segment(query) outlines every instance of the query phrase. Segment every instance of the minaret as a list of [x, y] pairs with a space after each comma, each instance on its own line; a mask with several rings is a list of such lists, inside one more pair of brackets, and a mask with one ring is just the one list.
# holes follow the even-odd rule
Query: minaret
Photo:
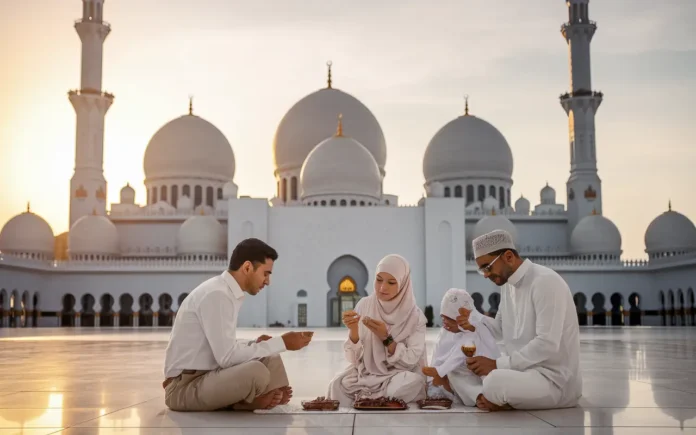
[[602, 100], [602, 93], [593, 91], [591, 81], [590, 43], [597, 27], [595, 22], [589, 20], [588, 5], [590, 0], [566, 0], [570, 20], [562, 25], [561, 32], [569, 46], [570, 82], [570, 91], [560, 97], [561, 103], [569, 118], [569, 135], [571, 170], [567, 183], [568, 227], [570, 233], [580, 219], [593, 213], [602, 214], [601, 181], [598, 175], [595, 138], [595, 115]]
[[71, 90], [68, 95], [76, 113], [76, 142], [74, 175], [71, 179], [70, 200], [70, 227], [78, 218], [94, 213], [104, 215], [106, 211], [106, 197], [107, 187], [103, 172], [103, 149], [105, 116], [113, 101], [114, 95], [102, 91], [103, 44], [110, 31], [110, 25], [103, 20], [103, 8], [104, 0], [83, 0], [83, 17], [75, 22], [75, 28], [82, 42], [81, 71], [81, 86], [79, 90]]

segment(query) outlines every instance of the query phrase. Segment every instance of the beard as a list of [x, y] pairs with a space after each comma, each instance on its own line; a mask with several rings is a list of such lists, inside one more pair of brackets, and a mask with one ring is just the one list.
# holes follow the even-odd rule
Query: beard
[[506, 284], [510, 276], [514, 273], [511, 266], [503, 263], [500, 274], [489, 274], [488, 279], [498, 286], [502, 286]]

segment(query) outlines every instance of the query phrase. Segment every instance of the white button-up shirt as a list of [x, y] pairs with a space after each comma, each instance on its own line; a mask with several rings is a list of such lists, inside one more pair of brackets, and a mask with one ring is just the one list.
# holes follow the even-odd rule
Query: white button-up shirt
[[258, 343], [246, 340], [237, 340], [236, 335], [238, 315], [246, 295], [231, 274], [226, 270], [220, 275], [203, 282], [188, 295], [177, 312], [165, 355], [164, 372], [165, 378], [176, 377], [184, 370], [211, 370], [230, 367], [285, 351], [285, 346], [281, 336]]
[[471, 324], [476, 326], [482, 322], [492, 331], [497, 340], [502, 340], [506, 354], [496, 360], [497, 368], [524, 371], [530, 369], [536, 370], [560, 388], [563, 392], [564, 397], [580, 396], [582, 389], [582, 381], [579, 364], [579, 329], [575, 306], [569, 286], [561, 276], [550, 268], [525, 260], [501, 289], [501, 303], [495, 319], [482, 315], [474, 310], [471, 316]]

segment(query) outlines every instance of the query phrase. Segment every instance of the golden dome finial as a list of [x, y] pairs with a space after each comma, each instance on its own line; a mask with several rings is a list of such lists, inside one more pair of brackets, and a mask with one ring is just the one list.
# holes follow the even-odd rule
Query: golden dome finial
[[189, 115], [193, 115], [193, 96], [191, 95], [189, 95]]
[[469, 97], [468, 94], [465, 94], [464, 99], [465, 97], [465, 116], [469, 116], [469, 106], [468, 101]]
[[30, 204], [29, 200], [27, 203], [27, 205], [26, 212], [29, 213], [31, 213]]
[[332, 61], [329, 60], [326, 64], [328, 68], [327, 88], [331, 89], [332, 87]]
[[342, 137], [343, 135], [343, 129], [342, 118], [342, 114], [339, 114], [338, 117], [338, 124], [336, 133], [336, 137]]
[[668, 211], [672, 211], [671, 200], [672, 199], [669, 199], [668, 204]]

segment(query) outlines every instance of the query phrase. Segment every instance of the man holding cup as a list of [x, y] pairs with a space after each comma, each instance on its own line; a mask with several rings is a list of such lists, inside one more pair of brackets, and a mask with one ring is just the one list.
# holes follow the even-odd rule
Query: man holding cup
[[165, 404], [171, 409], [177, 411], [211, 411], [225, 408], [235, 410], [269, 409], [281, 404], [287, 404], [292, 396], [292, 389], [289, 385], [287, 375], [279, 353], [286, 350], [295, 351], [306, 347], [312, 339], [312, 332], [289, 332], [274, 338], [264, 335], [253, 341], [237, 340], [236, 335], [238, 315], [246, 295], [256, 295], [269, 283], [274, 261], [278, 258], [277, 251], [260, 240], [252, 238], [241, 241], [233, 251], [228, 270], [202, 283], [187, 296], [177, 313], [166, 351], [164, 373]]

